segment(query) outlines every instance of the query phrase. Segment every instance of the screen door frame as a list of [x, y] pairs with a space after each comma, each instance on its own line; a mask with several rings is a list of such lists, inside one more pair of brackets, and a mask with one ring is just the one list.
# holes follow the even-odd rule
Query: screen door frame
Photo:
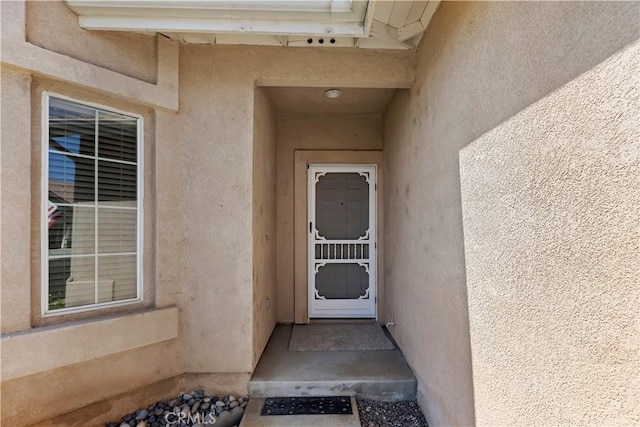
[[[309, 163], [307, 169], [307, 203], [308, 237], [307, 241], [308, 303], [308, 318], [377, 318], [377, 186], [377, 164], [321, 164]], [[332, 240], [317, 240], [322, 238], [317, 232], [315, 225], [316, 217], [316, 184], [318, 179], [326, 173], [357, 173], [365, 177], [369, 187], [369, 198], [368, 202], [369, 226], [367, 235], [352, 241], [354, 245], [368, 245], [368, 257], [361, 256], [354, 260], [353, 264], [357, 264], [366, 270], [369, 277], [368, 284], [368, 293], [364, 299], [318, 299], [315, 290], [315, 277], [318, 269], [327, 264], [338, 262], [330, 259], [316, 259], [316, 245], [323, 241], [330, 242]]]

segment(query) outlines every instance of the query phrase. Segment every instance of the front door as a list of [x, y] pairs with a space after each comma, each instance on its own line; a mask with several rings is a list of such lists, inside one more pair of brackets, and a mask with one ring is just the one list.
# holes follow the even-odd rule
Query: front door
[[376, 318], [376, 165], [341, 165], [311, 164], [308, 169], [308, 209], [309, 228], [308, 251], [309, 318]]

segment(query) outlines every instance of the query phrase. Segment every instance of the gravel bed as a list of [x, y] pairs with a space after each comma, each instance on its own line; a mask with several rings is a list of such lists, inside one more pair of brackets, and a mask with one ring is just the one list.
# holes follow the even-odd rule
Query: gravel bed
[[200, 389], [192, 392], [182, 393], [175, 398], [157, 402], [145, 408], [141, 408], [134, 412], [124, 415], [119, 421], [107, 423], [105, 427], [162, 427], [166, 426], [173, 427], [214, 425], [218, 427], [231, 427], [238, 426], [249, 400], [248, 396], [236, 397], [231, 395], [219, 396], [207, 394]]
[[390, 402], [384, 402], [362, 399], [356, 399], [362, 427], [428, 427], [426, 420], [418, 404], [414, 401]]

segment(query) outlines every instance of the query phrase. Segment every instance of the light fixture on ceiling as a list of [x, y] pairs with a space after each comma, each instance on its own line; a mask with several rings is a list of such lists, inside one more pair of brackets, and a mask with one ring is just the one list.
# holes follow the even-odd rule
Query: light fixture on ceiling
[[342, 91], [339, 89], [330, 89], [326, 91], [325, 90], [324, 96], [330, 99], [335, 99], [341, 96], [342, 95]]

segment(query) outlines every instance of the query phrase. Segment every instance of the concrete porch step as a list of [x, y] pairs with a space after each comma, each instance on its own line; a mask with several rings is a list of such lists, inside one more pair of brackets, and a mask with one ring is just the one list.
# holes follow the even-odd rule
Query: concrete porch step
[[277, 325], [249, 383], [250, 398], [320, 396], [352, 396], [374, 400], [389, 401], [415, 400], [417, 383], [414, 375], [399, 350], [365, 351], [288, 351], [289, 341], [292, 329], [291, 325]]
[[261, 416], [260, 414], [264, 399], [251, 399], [246, 409], [239, 427], [325, 427], [329, 426], [334, 427], [360, 427], [361, 425], [356, 403], [354, 398], [350, 398], [353, 410], [353, 414], [347, 415], [295, 415], [273, 416]]

